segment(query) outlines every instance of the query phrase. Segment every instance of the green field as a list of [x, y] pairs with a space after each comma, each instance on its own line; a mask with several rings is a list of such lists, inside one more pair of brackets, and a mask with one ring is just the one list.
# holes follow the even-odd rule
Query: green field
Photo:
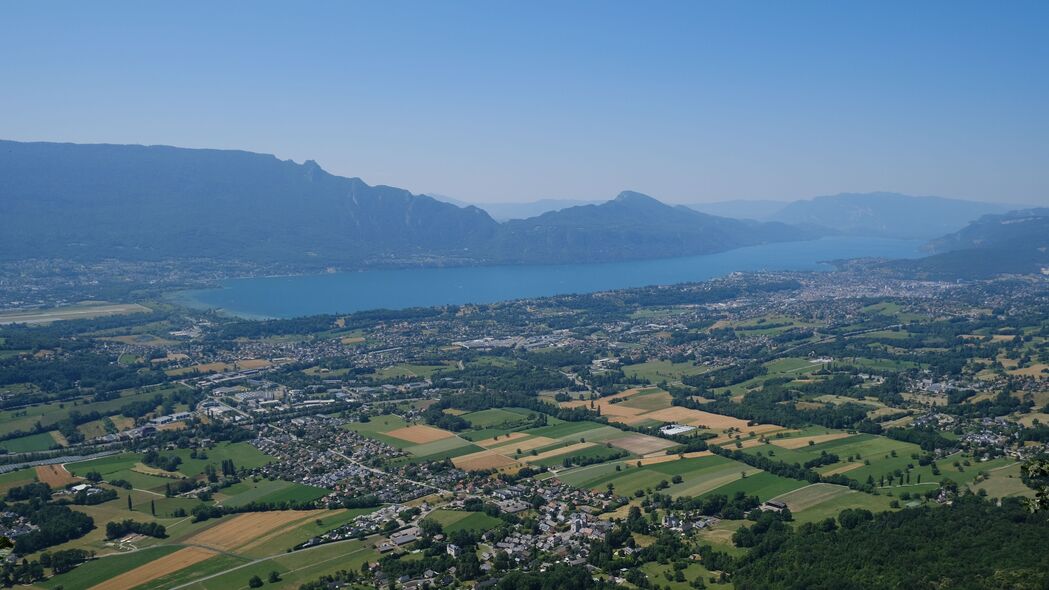
[[762, 472], [735, 481], [710, 491], [707, 495], [715, 494], [728, 496], [730, 498], [740, 491], [749, 496], [756, 496], [762, 501], [766, 501], [780, 495], [805, 486], [808, 483], [798, 480], [781, 477], [766, 472]]
[[661, 389], [657, 388], [646, 388], [631, 396], [620, 403], [621, 406], [635, 408], [647, 411], [651, 411], [670, 407], [672, 405], [670, 395]]
[[388, 379], [400, 377], [405, 377], [430, 378], [436, 371], [451, 368], [451, 365], [444, 364], [436, 365], [412, 364], [405, 363], [391, 366], [379, 370], [375, 372], [374, 376], [379, 379]]
[[981, 464], [980, 469], [986, 471], [990, 477], [979, 482], [973, 482], [968, 485], [974, 492], [982, 489], [987, 492], [988, 497], [995, 498], [1003, 498], [1013, 496], [1033, 497], [1035, 491], [1024, 484], [1020, 475], [1021, 467], [1020, 463], [1013, 463], [1004, 467], [994, 468], [989, 470]]
[[765, 374], [731, 386], [713, 389], [717, 393], [727, 393], [733, 395], [740, 394], [757, 387], [770, 379], [780, 377], [789, 377], [800, 378], [820, 369], [820, 365], [811, 363], [808, 358], [792, 357], [784, 357], [763, 364], [769, 371]]
[[125, 453], [120, 455], [67, 465], [67, 470], [73, 474], [84, 478], [89, 471], [98, 471], [106, 481], [123, 480], [130, 482], [135, 489], [162, 492], [167, 484], [173, 481], [178, 477], [170, 478], [141, 473], [132, 470], [141, 459], [141, 455], [137, 453]]
[[397, 448], [405, 448], [412, 445], [412, 443], [394, 437], [388, 436], [385, 433], [408, 425], [402, 417], [395, 415], [378, 415], [370, 418], [370, 422], [351, 422], [343, 425], [343, 428], [357, 432], [362, 435], [381, 441]]
[[448, 437], [432, 442], [404, 447], [405, 450], [413, 455], [418, 460], [440, 460], [480, 451], [484, 449], [458, 437]]
[[916, 363], [911, 361], [891, 359], [869, 358], [860, 357], [856, 358], [851, 357], [843, 361], [840, 358], [831, 364], [831, 370], [836, 369], [853, 367], [880, 370], [901, 370], [918, 367]]
[[565, 422], [521, 431], [534, 436], [543, 436], [551, 438], [559, 439], [570, 436], [582, 435], [588, 431], [604, 427], [604, 425], [593, 422], [582, 421], [580, 422]]
[[181, 549], [179, 546], [163, 546], [144, 549], [136, 552], [100, 558], [81, 565], [69, 572], [51, 578], [38, 585], [51, 590], [84, 590], [103, 583], [111, 578]]
[[88, 440], [107, 434], [107, 423], [110, 419], [106, 418], [85, 423], [77, 426], [77, 430]]
[[7, 440], [0, 442], [0, 447], [11, 453], [34, 452], [47, 450], [58, 445], [50, 431]]
[[[559, 479], [568, 485], [602, 491], [611, 483], [616, 494], [629, 496], [638, 490], [654, 490], [661, 480], [672, 484], [662, 492], [675, 496], [697, 496], [713, 492], [720, 493], [721, 488], [732, 485], [731, 491], [738, 489], [751, 494], [750, 487], [761, 490], [766, 494], [777, 489], [789, 489], [793, 484], [791, 480], [768, 474], [733, 460], [714, 455], [710, 456], [677, 460], [637, 467], [632, 459], [567, 470], [558, 474]], [[682, 476], [683, 482], [676, 484], [671, 483], [675, 475]]]
[[[937, 486], [943, 478], [949, 478], [960, 484], [967, 484], [981, 472], [1012, 463], [1011, 459], [998, 459], [984, 463], [973, 463], [969, 466], [955, 467], [952, 463], [966, 459], [958, 455], [939, 460], [940, 475], [933, 475], [932, 465], [920, 466], [914, 457], [923, 453], [917, 445], [876, 435], [858, 434], [852, 436], [796, 449], [786, 449], [770, 444], [743, 449], [747, 454], [771, 455], [773, 459], [792, 464], [797, 463], [801, 464], [820, 456], [822, 451], [837, 455], [840, 462], [819, 468], [822, 474], [848, 464], [850, 454], [859, 466], [840, 474], [861, 483], [866, 483], [870, 477], [880, 486], [882, 478], [892, 475], [896, 478], [894, 488], [899, 486], [926, 489]], [[803, 434], [791, 437], [796, 438], [822, 433], [822, 429], [810, 429]], [[896, 471], [906, 474], [909, 467], [910, 481], [899, 482]]]
[[152, 508], [156, 510], [157, 519], [169, 518], [173, 518], [174, 511], [180, 508], [190, 513], [195, 506], [204, 502], [194, 498], [173, 497], [169, 498], [152, 494], [141, 494], [133, 494], [133, 506], [135, 510], [144, 513], [149, 513]]
[[206, 465], [211, 464], [220, 467], [223, 460], [229, 459], [233, 461], [236, 468], [243, 468], [250, 469], [262, 466], [270, 462], [273, 458], [263, 453], [247, 442], [238, 443], [220, 443], [213, 448], [206, 449], [207, 459], [191, 458], [192, 449], [177, 449], [173, 451], [164, 451], [163, 455], [176, 455], [183, 459], [178, 471], [191, 477], [203, 474]]
[[222, 505], [234, 507], [241, 506], [254, 502], [263, 503], [298, 502], [305, 502], [315, 500], [325, 496], [329, 493], [327, 489], [280, 480], [262, 480], [257, 483], [247, 479], [222, 490], [223, 495], [228, 497], [221, 502]]
[[628, 377], [645, 379], [654, 384], [663, 381], [673, 382], [678, 381], [683, 377], [703, 373], [710, 369], [705, 366], [697, 366], [690, 362], [675, 363], [664, 360], [654, 360], [642, 363], [624, 366], [623, 371]]
[[482, 512], [470, 512], [438, 509], [432, 512], [426, 518], [431, 519], [439, 523], [446, 534], [451, 534], [461, 530], [469, 530], [477, 532], [484, 532], [492, 529], [500, 525], [502, 521], [498, 518], [492, 517]]
[[278, 554], [321, 534], [329, 531], [352, 521], [358, 516], [375, 511], [377, 508], [356, 509], [344, 510], [334, 515], [326, 516], [320, 519], [309, 520], [290, 529], [277, 536], [249, 549], [239, 552], [243, 557], [260, 558]]
[[[261, 544], [242, 551], [218, 553], [209, 559], [156, 579], [136, 588], [163, 589], [194, 582], [211, 575], [217, 576], [192, 587], [197, 588], [246, 588], [249, 578], [257, 573], [265, 580], [271, 570], [280, 572], [284, 580], [277, 584], [266, 584], [266, 588], [283, 588], [292, 589], [321, 575], [336, 571], [349, 563], [358, 568], [365, 561], [374, 561], [379, 556], [372, 551], [369, 544], [355, 541], [338, 543], [292, 552], [287, 550], [321, 533], [339, 527], [374, 508], [331, 512], [316, 520], [308, 520], [275, 536]], [[159, 543], [165, 544], [138, 552], [118, 555], [84, 565], [69, 573], [54, 577], [43, 586], [51, 590], [56, 590], [60, 587], [82, 589], [104, 584], [109, 578], [143, 565], [181, 548], [191, 535], [217, 524], [213, 522], [195, 523], [182, 519], [169, 526], [170, 538]], [[89, 511], [99, 524], [112, 518], [120, 518], [127, 512], [115, 507]]]
[[381, 415], [372, 417], [370, 421], [365, 423], [357, 422], [347, 423], [343, 427], [357, 432], [365, 436], [379, 440], [397, 448], [404, 450], [412, 455], [412, 461], [437, 461], [483, 450], [460, 437], [450, 437], [423, 444], [417, 444], [388, 435], [386, 433], [409, 425], [404, 419], [395, 415]]
[[606, 459], [614, 456], [621, 451], [616, 448], [609, 448], [603, 445], [596, 445], [590, 447], [574, 451], [533, 462], [530, 464], [539, 466], [554, 467], [562, 465], [565, 458], [596, 459]]
[[[463, 414], [462, 417], [474, 424], [474, 428], [458, 433], [463, 438], [473, 441], [478, 441], [505, 435], [514, 432], [527, 432], [526, 428], [532, 424], [526, 418], [535, 412], [519, 408], [501, 408]], [[563, 424], [563, 421], [547, 415], [547, 427]]]
[[828, 518], [836, 518], [842, 510], [860, 508], [876, 512], [890, 510], [890, 502], [894, 499], [886, 495], [874, 495], [831, 484], [820, 483], [805, 486], [774, 498], [785, 502], [791, 510], [796, 522], [802, 523], [819, 521]]
[[83, 413], [97, 411], [104, 415], [117, 415], [121, 407], [128, 403], [149, 399], [156, 395], [184, 387], [177, 384], [170, 384], [158, 387], [147, 388], [143, 391], [127, 390], [121, 392], [120, 398], [98, 402], [90, 402], [87, 398], [75, 401], [54, 402], [32, 406], [15, 410], [0, 411], [0, 435], [8, 434], [17, 431], [31, 431], [38, 422], [46, 429], [68, 418], [72, 411]]
[[32, 468], [24, 468], [0, 474], [0, 494], [11, 488], [35, 481], [36, 479], [35, 470]]
[[[220, 554], [178, 571], [156, 579], [136, 587], [135, 590], [166, 590], [175, 586], [192, 582], [210, 575], [223, 576], [224, 572], [229, 573], [242, 570], [234, 570], [234, 568], [250, 563], [250, 560], [231, 554]], [[237, 579], [238, 584], [225, 586], [225, 588], [248, 588], [247, 582], [250, 577], [250, 574], [242, 579]], [[269, 570], [260, 576], [264, 579]], [[236, 577], [227, 578], [227, 583]], [[270, 569], [279, 569], [271, 567]]]
[[709, 590], [732, 590], [732, 585], [728, 583], [723, 584], [710, 582], [711, 572], [698, 563], [690, 563], [682, 572], [685, 582], [674, 581], [672, 577], [669, 581], [664, 573], [669, 572], [673, 577], [674, 569], [670, 564], [661, 564], [657, 562], [649, 562], [640, 567], [641, 571], [645, 573], [650, 582], [656, 585], [673, 590], [692, 590], [691, 582], [700, 578]]
[[510, 425], [516, 424], [526, 420], [529, 413], [535, 414], [526, 410], [518, 410], [493, 408], [476, 412], [471, 412], [460, 416], [469, 422], [476, 429], [483, 429], [497, 426]]
[[[216, 577], [193, 584], [189, 588], [193, 590], [225, 590], [247, 588], [248, 579], [256, 575], [266, 581], [271, 571], [277, 571], [281, 576], [281, 581], [264, 585], [265, 590], [294, 590], [304, 583], [341, 570], [359, 570], [363, 563], [377, 560], [378, 556], [369, 542], [346, 541], [337, 543], [322, 545], [304, 550], [278, 555], [260, 562], [233, 569], [242, 563], [228, 563], [219, 568], [209, 567], [209, 573], [221, 573]], [[137, 590], [170, 588], [178, 582], [173, 579], [163, 579], [159, 582], [140, 586]], [[213, 558], [184, 571], [183, 579], [186, 573], [193, 573], [195, 578], [201, 577], [200, 567], [219, 558]]]

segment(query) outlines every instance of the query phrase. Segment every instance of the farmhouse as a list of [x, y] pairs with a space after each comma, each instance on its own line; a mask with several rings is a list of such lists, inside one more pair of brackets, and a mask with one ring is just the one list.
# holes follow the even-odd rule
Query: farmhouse
[[660, 428], [660, 432], [665, 435], [674, 435], [686, 433], [695, 430], [696, 426], [692, 426], [677, 424], [667, 424]]
[[760, 505], [759, 509], [763, 511], [780, 512], [787, 508], [786, 504], [780, 501], [773, 500], [769, 500]]
[[183, 420], [187, 420], [194, 415], [190, 412], [179, 412], [173, 414], [157, 417], [150, 420], [150, 423], [157, 426]]

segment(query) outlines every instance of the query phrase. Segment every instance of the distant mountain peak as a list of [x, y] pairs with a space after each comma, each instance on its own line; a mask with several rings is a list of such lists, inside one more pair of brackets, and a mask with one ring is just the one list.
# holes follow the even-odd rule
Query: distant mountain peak
[[648, 195], [634, 191], [627, 190], [619, 193], [614, 200], [615, 202], [637, 204], [656, 204], [665, 206], [665, 204], [658, 200]]

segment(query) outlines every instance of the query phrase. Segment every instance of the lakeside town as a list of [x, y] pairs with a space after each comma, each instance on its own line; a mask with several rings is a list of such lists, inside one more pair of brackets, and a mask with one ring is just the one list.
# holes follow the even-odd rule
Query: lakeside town
[[[1020, 467], [1045, 455], [1049, 441], [1049, 353], [1044, 279], [1001, 280], [967, 284], [882, 278], [844, 269], [835, 273], [741, 273], [706, 283], [399, 312], [249, 322], [164, 304], [143, 312], [4, 330], [5, 347], [28, 345], [5, 356], [8, 381], [0, 395], [7, 423], [0, 458], [9, 501], [41, 492], [77, 511], [127, 501], [128, 514], [88, 512], [118, 536], [102, 541], [73, 536], [42, 551], [18, 539], [36, 539], [50, 525], [27, 511], [1, 514], [11, 579], [39, 574], [28, 565], [71, 551], [85, 569], [149, 547], [204, 546], [206, 564], [215, 550], [275, 563], [347, 546], [360, 547], [361, 565], [327, 574], [326, 587], [359, 584], [396, 588], [492, 586], [513, 572], [581, 571], [600, 583], [642, 587], [665, 572], [671, 586], [732, 587], [732, 561], [775, 523], [822, 524], [854, 510], [864, 514], [954, 503], [966, 495], [1002, 499], [1035, 496]], [[267, 526], [262, 517], [318, 514], [290, 528], [268, 555], [254, 554], [220, 534], [224, 527]], [[32, 367], [103, 361], [92, 383], [43, 381]], [[146, 516], [134, 506], [149, 497], [149, 521], [165, 527], [164, 537], [121, 532], [120, 519]], [[188, 567], [186, 588], [235, 574]], [[125, 384], [130, 377], [141, 384], [112, 391], [104, 383]]]

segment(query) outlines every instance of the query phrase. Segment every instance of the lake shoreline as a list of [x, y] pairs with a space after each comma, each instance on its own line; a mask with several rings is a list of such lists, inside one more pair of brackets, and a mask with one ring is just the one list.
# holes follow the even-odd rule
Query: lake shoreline
[[464, 266], [393, 268], [329, 272], [313, 274], [224, 279], [217, 288], [183, 290], [168, 294], [171, 301], [191, 308], [213, 310], [228, 316], [259, 320], [354, 312], [372, 309], [397, 309], [457, 304], [480, 304], [519, 299], [596, 292], [659, 285], [700, 282], [738, 272], [789, 271], [829, 271], [841, 260], [861, 258], [915, 258], [921, 256], [921, 241], [880, 238], [829, 237], [810, 241], [766, 244], [699, 256], [585, 264]]

